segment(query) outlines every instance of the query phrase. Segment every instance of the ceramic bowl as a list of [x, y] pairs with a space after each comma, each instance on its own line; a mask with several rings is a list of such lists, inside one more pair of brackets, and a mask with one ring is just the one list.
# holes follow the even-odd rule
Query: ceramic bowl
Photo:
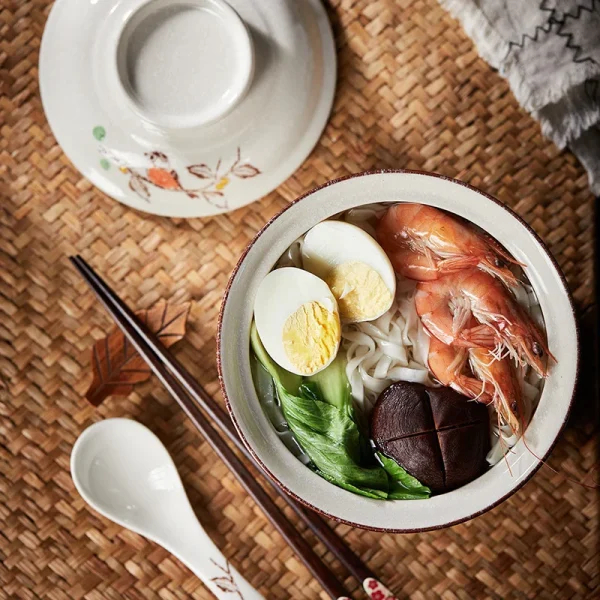
[[[564, 278], [547, 248], [527, 224], [508, 208], [490, 196], [461, 182], [428, 173], [395, 171], [362, 174], [331, 182], [298, 199], [267, 224], [245, 251], [231, 277], [223, 302], [218, 333], [218, 362], [222, 387], [232, 419], [246, 445], [265, 470], [296, 499], [324, 515], [357, 527], [394, 532], [415, 532], [444, 527], [470, 519], [499, 504], [523, 485], [542, 464], [532, 453], [543, 459], [549, 454], [566, 421], [571, 406], [578, 369], [578, 338], [573, 306]], [[301, 464], [282, 444], [261, 407], [252, 381], [248, 339], [257, 287], [281, 255], [293, 241], [319, 222], [341, 211], [376, 202], [397, 202], [408, 201], [436, 206], [461, 216], [481, 227], [504, 245], [516, 259], [527, 264], [527, 274], [540, 302], [547, 330], [549, 348], [557, 360], [547, 379], [537, 408], [525, 434], [529, 451], [520, 439], [509, 458], [510, 471], [503, 460], [476, 480], [456, 490], [424, 500], [386, 502], [361, 497], [332, 485]]]
[[199, 217], [230, 211], [262, 197], [284, 182], [304, 161], [319, 139], [332, 107], [336, 78], [336, 57], [332, 31], [321, 0], [269, 0], [56, 0], [50, 13], [41, 43], [39, 72], [41, 97], [48, 121], [57, 141], [78, 170], [106, 194], [136, 209], [164, 216]]

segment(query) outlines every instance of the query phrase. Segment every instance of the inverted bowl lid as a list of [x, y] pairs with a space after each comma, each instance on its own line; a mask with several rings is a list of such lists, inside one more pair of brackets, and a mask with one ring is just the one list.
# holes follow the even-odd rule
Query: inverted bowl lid
[[134, 208], [159, 215], [185, 217], [206, 216], [234, 210], [271, 192], [300, 166], [319, 139], [331, 109], [336, 79], [335, 47], [330, 25], [320, 0], [302, 2], [245, 0], [108, 0], [97, 2], [57, 0], [52, 8], [43, 36], [40, 54], [40, 87], [44, 110], [57, 141], [79, 171], [106, 194]]

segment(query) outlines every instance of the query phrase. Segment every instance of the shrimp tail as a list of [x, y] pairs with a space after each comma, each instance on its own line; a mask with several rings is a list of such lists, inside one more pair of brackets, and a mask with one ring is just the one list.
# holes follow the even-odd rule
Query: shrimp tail
[[434, 337], [430, 341], [428, 361], [429, 368], [434, 376], [441, 383], [470, 398], [488, 404], [493, 401], [494, 388], [464, 372], [463, 371], [469, 355], [467, 349], [445, 344]]

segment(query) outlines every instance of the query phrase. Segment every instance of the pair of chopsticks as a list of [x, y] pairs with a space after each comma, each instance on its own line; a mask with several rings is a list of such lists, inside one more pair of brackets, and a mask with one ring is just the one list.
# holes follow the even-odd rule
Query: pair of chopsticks
[[[80, 255], [69, 259], [125, 335], [206, 440], [261, 509], [275, 528], [279, 532], [327, 593], [334, 599], [347, 599], [349, 593], [293, 526], [244, 464], [229, 447], [210, 422], [217, 426], [246, 458], [264, 475], [261, 469], [240, 439], [228, 415], [179, 362], [161, 343], [155, 334], [144, 325], [118, 296], [86, 262]], [[268, 476], [263, 477], [313, 533], [362, 585], [369, 595], [372, 590], [379, 589], [387, 592], [386, 597], [393, 600], [392, 596], [362, 561], [343, 542], [319, 516], [306, 510], [290, 497]]]

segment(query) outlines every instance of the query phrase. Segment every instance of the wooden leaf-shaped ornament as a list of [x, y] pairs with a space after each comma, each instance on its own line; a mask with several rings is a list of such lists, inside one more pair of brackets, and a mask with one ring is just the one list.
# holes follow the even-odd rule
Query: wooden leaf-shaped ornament
[[[96, 407], [106, 398], [112, 395], [126, 396], [132, 391], [134, 384], [148, 380], [152, 371], [120, 330], [115, 327], [107, 337], [96, 342], [92, 350], [93, 381], [86, 393], [87, 400]], [[165, 301], [161, 301], [150, 309], [136, 312], [136, 316], [156, 334], [165, 347], [169, 347], [184, 337], [191, 303], [180, 305], [170, 305]]]

